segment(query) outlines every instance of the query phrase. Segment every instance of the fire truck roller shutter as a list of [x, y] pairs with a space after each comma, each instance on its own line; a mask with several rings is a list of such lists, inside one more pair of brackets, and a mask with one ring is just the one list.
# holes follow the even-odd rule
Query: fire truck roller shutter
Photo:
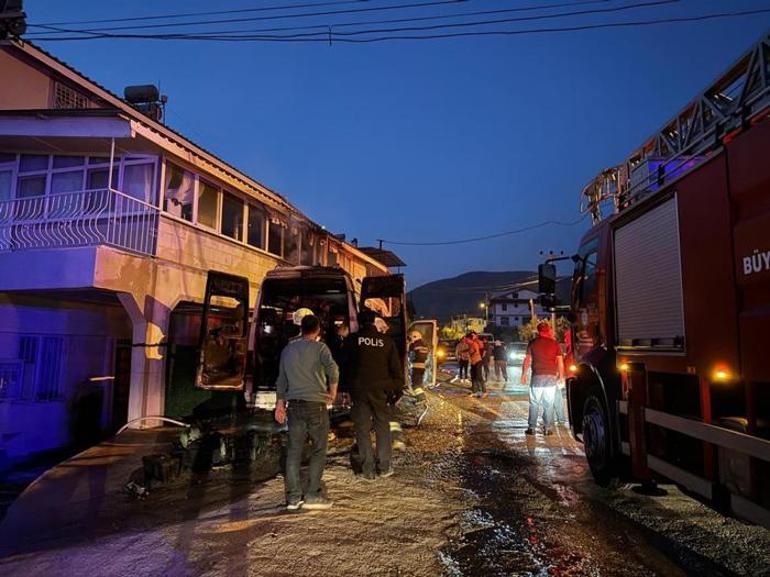
[[677, 200], [675, 196], [617, 229], [614, 236], [614, 251], [616, 276], [617, 322], [618, 342], [620, 346], [635, 346], [682, 350], [684, 346], [684, 322]]

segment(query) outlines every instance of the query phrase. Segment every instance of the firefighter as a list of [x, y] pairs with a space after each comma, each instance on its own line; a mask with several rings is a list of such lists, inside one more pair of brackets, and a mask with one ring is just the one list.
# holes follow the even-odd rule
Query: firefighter
[[428, 359], [429, 349], [423, 342], [421, 333], [418, 331], [413, 331], [409, 336], [409, 341], [408, 354], [411, 365], [411, 381], [412, 393], [417, 401], [422, 403], [426, 402], [426, 397], [423, 386], [424, 377], [426, 369], [426, 363]]
[[395, 344], [391, 338], [377, 330], [375, 324], [376, 314], [369, 310], [363, 310], [359, 316], [360, 330], [348, 338], [347, 352], [346, 381], [350, 390], [352, 405], [352, 412], [359, 454], [361, 459], [362, 475], [365, 480], [374, 480], [376, 476], [375, 457], [370, 438], [372, 425], [375, 431], [378, 466], [380, 477], [389, 477], [394, 473], [391, 464], [391, 424], [392, 406], [402, 392], [404, 385], [401, 361]]

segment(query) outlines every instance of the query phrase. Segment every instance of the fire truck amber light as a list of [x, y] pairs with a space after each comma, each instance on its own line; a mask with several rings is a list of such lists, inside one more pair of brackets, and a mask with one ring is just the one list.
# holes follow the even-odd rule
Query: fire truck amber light
[[571, 373], [576, 373], [578, 369], [578, 366], [574, 364], [573, 364], [568, 367], [568, 368]]
[[729, 370], [723, 368], [719, 368], [714, 371], [713, 376], [713, 380], [717, 382], [726, 382], [731, 380], [732, 376]]
[[628, 363], [623, 363], [619, 365], [619, 370], [622, 372], [626, 372], [628, 371], [630, 367], [629, 367]]

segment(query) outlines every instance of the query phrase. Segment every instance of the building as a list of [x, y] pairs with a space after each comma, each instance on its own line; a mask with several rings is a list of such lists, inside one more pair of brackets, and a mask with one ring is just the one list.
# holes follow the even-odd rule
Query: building
[[539, 303], [539, 294], [537, 290], [537, 280], [519, 284], [509, 289], [493, 294], [489, 300], [489, 321], [491, 325], [502, 328], [516, 328], [530, 322], [532, 318], [532, 305], [538, 319], [549, 315]]
[[178, 397], [191, 387], [207, 270], [219, 270], [249, 278], [252, 307], [263, 276], [280, 265], [322, 265], [342, 267], [359, 283], [364, 276], [388, 274], [388, 266], [349, 243], [326, 232], [283, 197], [151, 117], [156, 109], [144, 108], [146, 114], [31, 43], [8, 40], [0, 44], [0, 179], [0, 467], [37, 453], [99, 437], [138, 417], [174, 415]]
[[485, 332], [486, 325], [487, 323], [483, 317], [475, 317], [464, 314], [451, 317], [448, 326], [452, 334], [466, 334], [471, 331], [479, 333]]

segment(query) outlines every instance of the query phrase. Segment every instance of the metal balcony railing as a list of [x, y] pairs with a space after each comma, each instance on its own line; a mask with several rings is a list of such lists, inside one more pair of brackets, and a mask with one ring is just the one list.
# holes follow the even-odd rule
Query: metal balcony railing
[[41, 248], [52, 248], [102, 245], [108, 245], [145, 255], [155, 255], [159, 215], [158, 208], [113, 189], [98, 189], [0, 201], [0, 252]]

